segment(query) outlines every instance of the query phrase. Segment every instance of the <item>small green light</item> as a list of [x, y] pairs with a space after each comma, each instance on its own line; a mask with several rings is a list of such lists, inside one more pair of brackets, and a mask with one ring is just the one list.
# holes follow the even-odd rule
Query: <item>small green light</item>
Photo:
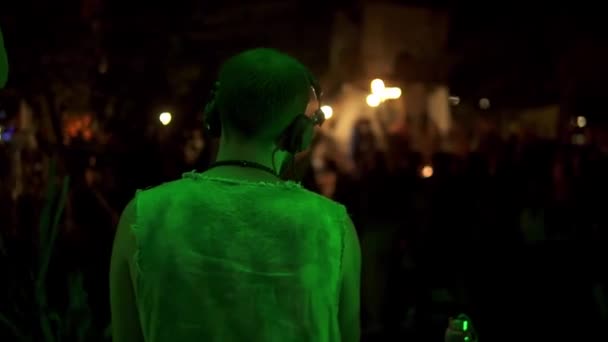
[[468, 329], [468, 322], [469, 321], [465, 320], [464, 319], [462, 328], [465, 333]]

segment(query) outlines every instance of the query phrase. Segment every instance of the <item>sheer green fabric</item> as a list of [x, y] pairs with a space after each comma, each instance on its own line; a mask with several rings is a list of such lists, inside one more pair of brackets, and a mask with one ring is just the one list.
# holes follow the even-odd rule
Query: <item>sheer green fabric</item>
[[346, 214], [344, 207], [302, 188], [294, 183], [258, 183], [210, 178], [200, 174], [188, 173], [181, 179], [136, 194], [137, 219], [133, 229], [137, 242], [135, 286], [139, 312], [145, 340], [150, 342], [165, 341], [262, 341], [269, 342], [312, 341], [319, 342], [340, 340], [338, 317], [341, 263]]

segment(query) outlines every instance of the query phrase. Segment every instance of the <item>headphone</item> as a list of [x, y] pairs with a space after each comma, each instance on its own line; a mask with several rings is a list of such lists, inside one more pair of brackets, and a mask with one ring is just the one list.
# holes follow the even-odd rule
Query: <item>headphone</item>
[[[294, 155], [307, 149], [310, 145], [312, 141], [312, 131], [315, 126], [321, 126], [325, 120], [325, 115], [321, 109], [321, 90], [319, 85], [312, 75], [309, 75], [309, 82], [312, 89], [319, 104], [319, 108], [309, 117], [304, 113], [297, 115], [279, 137], [277, 144], [279, 149]], [[220, 83], [216, 81], [210, 95], [210, 99], [205, 107], [203, 116], [206, 130], [208, 134], [215, 138], [220, 138], [222, 130], [219, 111], [217, 107], [217, 97], [220, 87]]]

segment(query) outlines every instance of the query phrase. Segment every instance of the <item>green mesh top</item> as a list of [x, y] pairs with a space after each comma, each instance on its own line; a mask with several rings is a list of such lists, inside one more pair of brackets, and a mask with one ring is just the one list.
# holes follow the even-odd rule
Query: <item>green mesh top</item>
[[132, 227], [138, 247], [135, 255], [136, 275], [135, 279], [136, 297], [145, 341], [217, 341], [227, 342], [236, 341], [269, 342], [312, 341], [319, 342], [340, 340], [338, 312], [343, 242], [347, 213], [343, 206], [304, 189], [295, 183], [257, 183], [214, 178], [195, 173], [188, 173], [181, 179], [136, 194], [136, 224]]

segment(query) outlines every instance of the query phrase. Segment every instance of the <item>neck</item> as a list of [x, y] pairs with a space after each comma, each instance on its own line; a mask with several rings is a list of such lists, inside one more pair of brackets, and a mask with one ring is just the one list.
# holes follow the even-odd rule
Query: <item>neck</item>
[[[272, 169], [277, 173], [279, 173], [286, 156], [284, 152], [278, 150], [275, 154], [276, 147], [271, 145], [256, 144], [249, 141], [241, 143], [228, 143], [222, 138], [216, 159], [217, 163], [221, 161], [235, 160], [252, 162], [260, 164]], [[225, 166], [207, 171], [210, 174], [215, 174], [227, 177], [231, 177], [258, 180], [268, 179], [271, 175], [263, 171], [253, 168], [247, 168], [236, 166]], [[274, 164], [273, 161], [273, 153], [274, 155]]]
[[[274, 146], [260, 146], [260, 144], [256, 144], [249, 142], [246, 143], [230, 144], [221, 141], [216, 159], [216, 161], [237, 160], [242, 160], [257, 163], [272, 168], [273, 164], [272, 156], [274, 150]], [[275, 158], [275, 163], [277, 162]]]

